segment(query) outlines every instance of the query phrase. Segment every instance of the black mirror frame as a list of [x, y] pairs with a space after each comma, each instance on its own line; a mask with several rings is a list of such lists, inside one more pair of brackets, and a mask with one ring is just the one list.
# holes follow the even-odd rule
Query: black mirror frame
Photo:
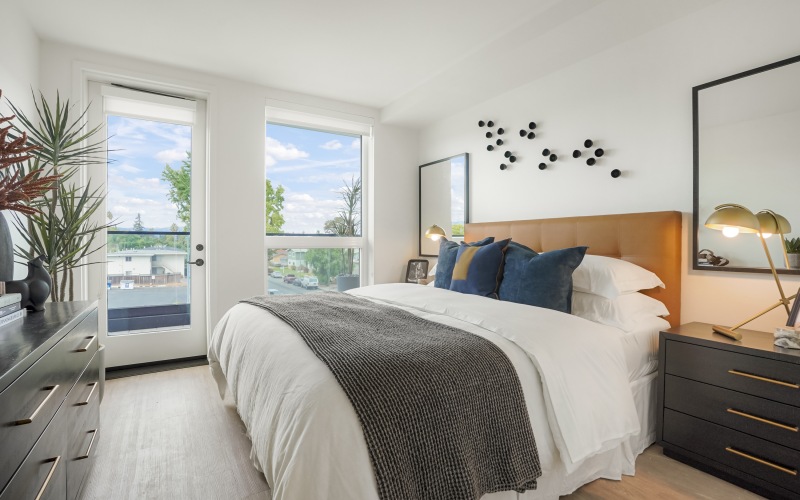
[[[699, 91], [789, 65], [800, 62], [800, 56], [796, 56], [726, 77], [693, 87], [692, 92], [693, 147], [693, 217], [692, 252], [691, 257], [693, 270], [756, 273], [771, 273], [770, 267], [765, 266], [764, 268], [700, 266], [697, 257], [699, 251], [698, 238], [700, 225], [699, 216], [699, 158], [700, 154], [699, 135]], [[800, 275], [800, 270], [779, 268], [776, 271], [781, 274], [794, 275]]]
[[438, 257], [438, 254], [423, 254], [421, 246], [423, 236], [422, 219], [422, 168], [443, 162], [448, 161], [461, 156], [465, 158], [465, 167], [464, 204], [465, 209], [464, 220], [465, 225], [470, 222], [469, 185], [469, 174], [470, 168], [469, 153], [465, 152], [460, 154], [455, 155], [424, 164], [419, 166], [419, 170], [418, 181], [419, 185], [418, 198], [418, 256]]

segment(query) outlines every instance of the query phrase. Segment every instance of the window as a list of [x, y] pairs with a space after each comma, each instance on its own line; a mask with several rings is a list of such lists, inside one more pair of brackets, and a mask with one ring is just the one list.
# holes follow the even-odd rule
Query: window
[[312, 293], [322, 290], [344, 290], [360, 286], [365, 264], [365, 213], [363, 207], [367, 152], [370, 141], [371, 127], [362, 123], [356, 123], [325, 117], [268, 108], [267, 113], [265, 154], [266, 278], [265, 287], [269, 295]]

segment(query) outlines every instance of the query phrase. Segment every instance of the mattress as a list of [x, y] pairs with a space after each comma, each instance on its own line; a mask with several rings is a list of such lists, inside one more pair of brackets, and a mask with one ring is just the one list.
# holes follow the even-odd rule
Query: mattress
[[[422, 317], [461, 328], [491, 340], [505, 352], [518, 371], [544, 471], [537, 489], [517, 496], [513, 491], [486, 495], [486, 500], [557, 498], [598, 477], [617, 479], [623, 474], [633, 474], [635, 458], [653, 440], [653, 374], [629, 381], [623, 346], [624, 332], [567, 314], [414, 285], [393, 284], [362, 288], [353, 294], [406, 309]], [[253, 444], [252, 455], [255, 466], [265, 474], [275, 499], [308, 498], [337, 498], [374, 499], [376, 492], [364, 438], [352, 407], [326, 367], [311, 352], [293, 329], [262, 309], [240, 303], [228, 312], [216, 329], [208, 354], [212, 371], [222, 391], [229, 387]], [[573, 453], [572, 444], [594, 447], [581, 455]], [[607, 433], [612, 425], [616, 436], [610, 439], [594, 432]], [[651, 336], [661, 327], [653, 325]]]
[[628, 372], [628, 378], [631, 382], [655, 372], [658, 366], [658, 343], [660, 331], [670, 328], [670, 323], [660, 317], [653, 317], [642, 321], [635, 330], [625, 333], [621, 340]]

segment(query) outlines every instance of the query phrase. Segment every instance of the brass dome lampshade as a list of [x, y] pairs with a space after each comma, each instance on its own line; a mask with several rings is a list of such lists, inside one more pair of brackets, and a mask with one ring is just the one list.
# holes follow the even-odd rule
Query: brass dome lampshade
[[424, 236], [437, 242], [439, 239], [446, 238], [446, 234], [444, 230], [438, 225], [434, 224], [427, 229]]

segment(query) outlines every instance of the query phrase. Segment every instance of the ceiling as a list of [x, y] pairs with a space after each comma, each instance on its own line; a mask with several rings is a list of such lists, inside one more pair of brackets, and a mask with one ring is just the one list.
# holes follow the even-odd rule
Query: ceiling
[[100, 0], [26, 0], [23, 7], [40, 39], [68, 43], [155, 62], [205, 72], [285, 90], [319, 96], [381, 109], [383, 121], [408, 126], [421, 126], [557, 70], [704, 7], [717, 0], [376, 0], [141, 0], [134, 2]]

